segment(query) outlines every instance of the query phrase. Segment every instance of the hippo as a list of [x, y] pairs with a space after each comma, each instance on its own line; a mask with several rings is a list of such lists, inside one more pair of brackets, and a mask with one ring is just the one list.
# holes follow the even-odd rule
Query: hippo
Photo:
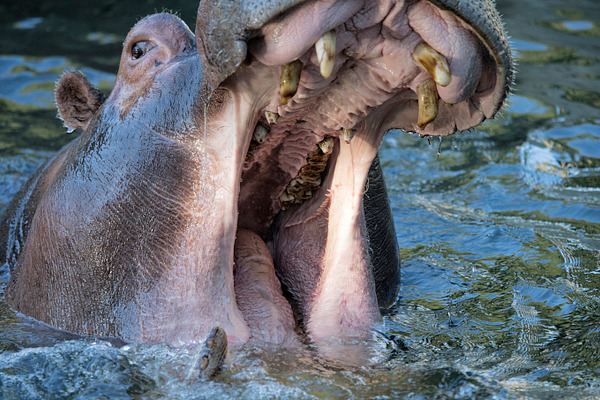
[[502, 23], [492, 1], [430, 0], [295, 0], [249, 1], [201, 0], [194, 34], [178, 17], [163, 12], [138, 21], [126, 37], [116, 80], [107, 98], [78, 71], [67, 72], [56, 85], [56, 102], [66, 127], [84, 131], [40, 168], [12, 200], [0, 225], [0, 257], [11, 272], [4, 298], [14, 310], [57, 328], [77, 334], [117, 338], [133, 343], [163, 343], [178, 346], [199, 342], [216, 326], [222, 327], [230, 343], [242, 344], [251, 339], [282, 344], [298, 342], [300, 333], [312, 343], [350, 343], [369, 337], [382, 321], [382, 312], [398, 299], [400, 284], [400, 262], [395, 230], [377, 151], [385, 133], [394, 128], [424, 136], [446, 136], [471, 128], [496, 115], [510, 91], [513, 79], [513, 60]]

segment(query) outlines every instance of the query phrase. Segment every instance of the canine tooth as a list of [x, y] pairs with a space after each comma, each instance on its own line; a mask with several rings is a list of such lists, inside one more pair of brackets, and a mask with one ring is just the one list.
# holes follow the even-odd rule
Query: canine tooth
[[281, 104], [283, 105], [287, 104], [288, 100], [292, 98], [295, 94], [297, 90], [299, 85], [300, 77], [303, 65], [298, 59], [292, 62], [283, 66], [282, 67], [280, 79], [280, 88]]
[[321, 141], [318, 145], [322, 152], [327, 155], [332, 153], [334, 145], [334, 141], [332, 137], [327, 137]]
[[433, 78], [435, 82], [441, 86], [446, 86], [450, 84], [451, 80], [451, 75], [447, 60], [443, 55], [439, 53], [430, 46], [424, 42], [420, 42], [416, 47], [412, 54], [413, 59], [427, 71]]
[[267, 122], [271, 125], [272, 125], [276, 124], [278, 117], [279, 119], [279, 114], [275, 112], [267, 111], [265, 111], [265, 117]]
[[418, 120], [417, 125], [422, 129], [437, 117], [438, 113], [438, 103], [439, 99], [436, 87], [436, 84], [431, 78], [417, 86], [418, 104]]
[[355, 134], [355, 131], [351, 129], [342, 128], [341, 130], [342, 136], [345, 142], [349, 144], [351, 143], [351, 141]]
[[255, 128], [253, 134], [253, 139], [261, 145], [264, 141], [268, 132], [268, 129], [262, 123], [258, 123]]
[[315, 47], [317, 58], [319, 62], [321, 75], [326, 79], [330, 77], [333, 70], [335, 58], [336, 42], [336, 38], [335, 31], [332, 30], [325, 33], [315, 42]]

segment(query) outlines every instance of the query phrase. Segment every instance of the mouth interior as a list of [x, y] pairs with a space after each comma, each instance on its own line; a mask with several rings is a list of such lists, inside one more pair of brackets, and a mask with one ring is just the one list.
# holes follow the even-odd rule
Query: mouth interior
[[[372, 147], [377, 148], [386, 130], [396, 128], [425, 136], [445, 136], [477, 125], [497, 112], [502, 70], [494, 53], [473, 29], [450, 12], [438, 9], [429, 2], [418, 1], [354, 10], [352, 5], [344, 6], [352, 15], [314, 1], [298, 6], [279, 16], [256, 32], [254, 38], [248, 42], [250, 66], [271, 70], [272, 76], [281, 76], [281, 82], [292, 65], [291, 80], [298, 79], [297, 88], [282, 96], [285, 84], [281, 83], [263, 107], [258, 109], [249, 148], [242, 169], [239, 203], [239, 226], [255, 231], [264, 237], [274, 218], [280, 211], [299, 206], [319, 191], [327, 173], [325, 169], [333, 149], [359, 135]], [[417, 48], [423, 44], [445, 58], [450, 70], [451, 84], [443, 86], [427, 66], [415, 59]], [[331, 61], [325, 63], [319, 55], [328, 36], [334, 36]], [[437, 110], [429, 122], [422, 123], [420, 113], [427, 113], [427, 102], [434, 102]], [[322, 72], [323, 63], [331, 72], [326, 79]], [[319, 15], [328, 16], [326, 24], [319, 24]], [[434, 91], [419, 90], [431, 82]], [[466, 60], [467, 54], [476, 55]]]

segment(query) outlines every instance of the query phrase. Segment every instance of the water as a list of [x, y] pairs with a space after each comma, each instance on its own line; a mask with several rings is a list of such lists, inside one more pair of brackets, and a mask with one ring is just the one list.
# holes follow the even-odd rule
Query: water
[[[79, 340], [42, 328], [17, 316], [0, 301], [0, 388], [1, 398], [295, 398], [535, 398], [596, 398], [600, 397], [600, 138], [600, 7], [596, 0], [540, 0], [528, 1], [498, 0], [520, 61], [515, 94], [500, 119], [442, 142], [438, 158], [438, 140], [427, 141], [406, 134], [392, 133], [385, 137], [382, 154], [403, 261], [401, 301], [385, 319], [385, 333], [397, 341], [381, 339], [381, 348], [373, 366], [348, 370], [315, 361], [311, 351], [248, 347], [232, 352], [228, 368], [213, 382], [184, 382], [195, 351], [157, 346], [122, 346], [98, 340]], [[124, 2], [94, 2], [94, 6], [47, 1], [40, 4], [0, 4], [0, 210], [37, 167], [74, 136], [65, 134], [52, 103], [52, 87], [64, 69], [80, 68], [107, 93], [113, 81], [124, 35], [139, 17], [165, 7], [180, 11], [189, 24], [193, 24], [196, 6], [154, 1], [135, 7]], [[8, 279], [6, 271], [0, 271], [0, 292]]]

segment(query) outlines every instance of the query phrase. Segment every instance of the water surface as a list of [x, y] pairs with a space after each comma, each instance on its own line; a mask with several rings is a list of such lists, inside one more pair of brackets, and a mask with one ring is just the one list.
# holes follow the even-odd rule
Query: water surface
[[[536, 0], [532, 1], [498, 0], [519, 60], [516, 90], [501, 118], [440, 143], [396, 132], [387, 135], [381, 150], [403, 262], [401, 299], [385, 320], [384, 334], [374, 365], [349, 370], [318, 362], [309, 350], [299, 351], [250, 347], [233, 351], [226, 371], [212, 383], [184, 381], [195, 353], [190, 349], [177, 350], [162, 346], [122, 346], [99, 340], [77, 340], [21, 319], [0, 300], [0, 391], [4, 398], [322, 398], [535, 398], [596, 398], [600, 397], [600, 126], [600, 7], [596, 0]], [[63, 70], [81, 69], [108, 94], [114, 79], [122, 42], [129, 28], [143, 15], [166, 8], [178, 11], [191, 26], [195, 21], [195, 4], [148, 1], [143, 6], [111, 1], [97, 2], [83, 9], [82, 3], [46, 1], [40, 4], [3, 2], [0, 6], [0, 211], [4, 208], [23, 182], [52, 154], [78, 134], [67, 135], [56, 117], [52, 89]], [[8, 280], [7, 270], [0, 270], [0, 292]]]

